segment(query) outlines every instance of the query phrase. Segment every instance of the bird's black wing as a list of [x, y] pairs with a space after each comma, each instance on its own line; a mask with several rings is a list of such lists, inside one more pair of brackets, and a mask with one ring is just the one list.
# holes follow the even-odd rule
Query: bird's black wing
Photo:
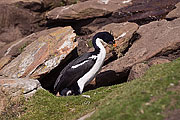
[[65, 88], [68, 88], [69, 87], [76, 82], [80, 78], [90, 70], [95, 63], [96, 59], [96, 57], [92, 58], [89, 58], [94, 54], [90, 53], [87, 53], [75, 59], [66, 66], [61, 72], [54, 85], [54, 88], [55, 92], [61, 91]]

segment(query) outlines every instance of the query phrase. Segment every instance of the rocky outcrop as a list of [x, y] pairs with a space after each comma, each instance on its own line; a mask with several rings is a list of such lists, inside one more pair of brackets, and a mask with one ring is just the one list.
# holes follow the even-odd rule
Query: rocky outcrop
[[32, 96], [37, 90], [41, 88], [41, 86], [38, 80], [28, 79], [29, 78], [19, 79], [15, 79], [0, 77], [0, 99], [1, 97], [0, 102], [0, 115], [2, 111], [3, 112], [6, 107], [11, 104], [17, 100], [22, 97], [28, 98]]
[[134, 80], [134, 79], [142, 77], [149, 68], [148, 64], [143, 63], [139, 63], [135, 65], [131, 68], [128, 78], [128, 81]]
[[2, 69], [2, 67], [8, 63], [13, 59], [24, 51], [25, 47], [26, 47], [33, 42], [39, 38], [39, 37], [47, 35], [47, 34], [55, 31], [61, 28], [59, 27], [55, 28], [54, 28], [41, 31], [40, 32], [34, 33], [21, 39], [15, 41], [3, 46], [0, 52], [0, 69]]
[[111, 13], [116, 10], [125, 6], [126, 6], [131, 3], [130, 1], [125, 4], [123, 1], [115, 0], [110, 0], [112, 1], [106, 0], [91, 0], [84, 2], [73, 5], [68, 6], [64, 7], [58, 7], [54, 9], [46, 14], [47, 18], [53, 20], [78, 20], [92, 18], [100, 17], [105, 16]]
[[[95, 28], [95, 30], [96, 30], [107, 24], [103, 24], [103, 26], [101, 21], [99, 22], [95, 25], [93, 22], [96, 18], [97, 19], [111, 16], [112, 12], [120, 8], [122, 8], [126, 6], [131, 5], [131, 1], [123, 2], [125, 1], [113, 0], [89, 0], [87, 1], [68, 6], [62, 7], [58, 7], [50, 11], [46, 14], [48, 26], [52, 26], [65, 25], [72, 25], [73, 27], [76, 31], [76, 33], [81, 34], [90, 34], [95, 31], [93, 31], [89, 30], [87, 25], [90, 24], [94, 24], [89, 26], [91, 26]], [[107, 22], [108, 21], [104, 22], [107, 23]]]
[[128, 20], [126, 21], [131, 21], [135, 22], [140, 25], [146, 24], [152, 21], [158, 20], [164, 18], [164, 16], [174, 8], [176, 3], [180, 1], [178, 0], [170, 0], [172, 1], [166, 0], [144, 0], [142, 1], [132, 0], [133, 5], [131, 6], [126, 7], [121, 9], [119, 9], [112, 14], [112, 18], [114, 22], [122, 22]]
[[146, 60], [148, 61], [143, 61], [142, 63], [138, 63], [132, 66], [132, 67], [129, 74], [127, 82], [128, 81], [129, 81], [142, 77], [151, 66], [154, 65], [168, 63], [171, 61], [165, 58], [157, 57], [153, 57], [153, 58]]
[[31, 33], [39, 31], [43, 29], [45, 28], [41, 26], [40, 27], [40, 22], [42, 19], [39, 15], [37, 18], [37, 14], [35, 14], [27, 10], [23, 9], [21, 9], [13, 5], [0, 4], [0, 40], [0, 49], [1, 49], [6, 45], [17, 40], [22, 38], [26, 36], [31, 34]]
[[[121, 81], [122, 76], [121, 75], [124, 71], [125, 73], [123, 74], [127, 74], [127, 71], [134, 65], [141, 62], [146, 61], [151, 58], [158, 55], [162, 55], [168, 51], [174, 51], [180, 48], [180, 39], [179, 41], [180, 34], [179, 32], [180, 28], [179, 23], [180, 25], [180, 19], [177, 19], [172, 21], [167, 21], [165, 20], [153, 22], [146, 25], [141, 26], [138, 30], [137, 32], [141, 37], [140, 39], [136, 40], [125, 55], [119, 59], [105, 66], [100, 74], [98, 75], [96, 81], [101, 81], [112, 80], [112, 78], [114, 78], [113, 80]], [[99, 78], [98, 76], [102, 76], [100, 77]]]
[[148, 61], [148, 65], [150, 66], [160, 64], [169, 63], [171, 61], [165, 58], [155, 57], [153, 58]]
[[[178, 48], [180, 45], [180, 41], [179, 39], [180, 35], [178, 31], [180, 30], [179, 23], [180, 23], [180, 19], [176, 19], [176, 20], [170, 22], [165, 20], [153, 22], [149, 24], [141, 26], [138, 30], [137, 33], [140, 34], [141, 38], [139, 40], [135, 41], [131, 48], [129, 50], [125, 55], [125, 56], [118, 60], [113, 63], [114, 65], [118, 66], [122, 66], [121, 69], [117, 68], [112, 69], [118, 72], [122, 71], [125, 68], [130, 67], [136, 63], [144, 61], [158, 54], [162, 54], [167, 51], [172, 50], [178, 49]], [[124, 63], [122, 65], [122, 62], [126, 62]]]
[[[118, 1], [119, 3], [116, 2], [117, 4], [116, 6], [112, 6], [113, 8], [114, 9], [107, 8], [109, 9], [106, 9], [107, 6], [111, 6], [110, 4], [110, 0], [107, 4], [102, 5], [104, 6], [98, 8], [105, 8], [105, 10], [109, 10], [112, 13], [110, 14], [104, 14], [103, 16], [99, 17], [94, 16], [89, 19], [81, 20], [77, 21], [77, 19], [72, 20], [70, 21], [66, 21], [66, 25], [69, 22], [73, 22], [71, 24], [79, 34], [90, 34], [94, 32], [98, 29], [108, 24], [113, 23], [120, 23], [128, 21], [133, 22], [135, 22], [140, 25], [146, 24], [152, 21], [163, 19], [167, 13], [171, 11], [179, 0], [170, 0], [172, 1], [166, 0], [158, 0], [160, 1], [152, 0], [145, 0], [141, 1], [133, 0], [129, 0], [125, 1]], [[59, 20], [61, 19], [58, 17], [55, 19], [55, 14], [53, 18], [53, 20]], [[116, 9], [116, 7], [118, 4], [120, 6], [118, 7]], [[48, 21], [49, 21], [53, 22], [52, 21], [50, 18]], [[95, 1], [94, 4], [91, 5], [95, 6]], [[90, 7], [92, 6], [90, 5], [89, 5]], [[77, 24], [72, 24], [75, 23]]]
[[13, 97], [13, 96], [16, 97], [14, 96], [24, 95], [25, 97], [29, 97], [34, 94], [37, 89], [41, 88], [41, 86], [38, 80], [28, 79], [30, 78], [16, 79], [18, 78], [14, 79], [10, 78], [0, 77], [0, 90], [5, 94], [9, 95]]
[[77, 46], [77, 42], [74, 41], [76, 35], [71, 27], [66, 27], [62, 28], [59, 28], [59, 29], [44, 36], [39, 37], [38, 40], [35, 41], [28, 45], [20, 55], [13, 60], [0, 71], [0, 75], [7, 76], [13, 78], [19, 78], [26, 77], [35, 78], [39, 78], [40, 76], [45, 74], [49, 72], [53, 69], [58, 66], [61, 61], [62, 60]]
[[173, 10], [167, 14], [166, 19], [171, 19], [169, 20], [173, 19], [178, 18], [180, 17], [180, 1], [177, 5], [176, 3], [176, 9]]

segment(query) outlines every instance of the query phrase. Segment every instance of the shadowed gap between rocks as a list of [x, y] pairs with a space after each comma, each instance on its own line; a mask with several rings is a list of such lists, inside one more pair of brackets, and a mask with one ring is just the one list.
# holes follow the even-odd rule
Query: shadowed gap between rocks
[[122, 72], [118, 73], [114, 72], [116, 71], [110, 70], [100, 73], [97, 75], [95, 80], [85, 87], [84, 92], [95, 89], [101, 87], [106, 86], [110, 86], [123, 83], [126, 82], [127, 82], [130, 71], [130, 69], [127, 69]]
[[172, 21], [178, 18], [176, 17], [172, 18], [166, 18], [167, 21]]
[[47, 20], [47, 25], [45, 25], [49, 28], [60, 27], [70, 26], [74, 29], [76, 34], [78, 35], [82, 35], [81, 30], [80, 32], [81, 27], [86, 25], [90, 23], [95, 19], [93, 17], [92, 19], [80, 20], [63, 20], [65, 21], [61, 20]]
[[134, 42], [141, 38], [141, 35], [136, 32], [132, 35], [132, 36], [130, 40], [129, 39], [129, 43], [128, 47], [121, 53], [124, 55], [128, 52], [129, 48], [133, 45]]
[[[82, 27], [87, 25], [93, 22], [94, 20], [99, 19], [105, 19], [110, 17], [112, 13], [109, 14], [105, 15], [107, 16], [98, 17], [90, 18], [79, 20], [72, 20], [74, 19], [68, 20], [62, 20], [64, 19], [60, 20], [49, 20], [51, 19], [47, 20], [47, 22], [46, 27], [50, 28], [59, 27], [71, 26], [75, 31], [76, 34], [79, 35], [86, 35], [91, 34], [94, 32], [87, 29], [85, 30], [83, 29], [82, 31]], [[104, 25], [111, 23], [109, 22], [105, 24]]]
[[49, 73], [42, 76], [38, 79], [41, 84], [42, 87], [52, 93], [54, 93], [54, 84], [60, 73], [67, 64], [68, 66], [68, 62], [69, 63], [73, 60], [78, 57], [77, 50], [78, 49], [74, 49], [65, 59], [61, 61], [60, 65], [59, 65], [55, 68], [49, 72]]

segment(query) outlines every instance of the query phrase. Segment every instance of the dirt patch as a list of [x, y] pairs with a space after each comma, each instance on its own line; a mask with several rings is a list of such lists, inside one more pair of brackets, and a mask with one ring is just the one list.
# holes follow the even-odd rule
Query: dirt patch
[[[168, 107], [163, 114], [166, 115], [165, 119], [163, 120], [179, 120], [180, 119], [180, 115], [179, 112], [180, 114], [180, 109], [176, 109], [172, 110], [171, 107], [175, 107], [177, 103], [177, 100], [173, 98], [172, 97], [170, 105]], [[170, 85], [175, 87], [173, 87], [169, 88], [168, 91], [175, 91], [179, 93], [180, 93], [180, 80], [177, 86], [175, 86], [173, 85], [175, 84], [172, 84]]]
[[175, 109], [177, 110], [170, 111], [168, 112], [168, 116], [163, 120], [179, 120], [180, 119], [180, 115], [179, 112], [180, 114], [180, 109]]

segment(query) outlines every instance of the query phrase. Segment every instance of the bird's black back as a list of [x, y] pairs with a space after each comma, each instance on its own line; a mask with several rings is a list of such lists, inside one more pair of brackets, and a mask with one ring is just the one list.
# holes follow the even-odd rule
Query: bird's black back
[[[94, 64], [96, 60], [97, 59], [92, 59], [88, 58], [91, 57], [91, 56], [96, 54], [92, 52], [90, 53], [86, 53], [79, 57], [75, 59], [66, 66], [60, 73], [60, 74], [55, 83], [54, 86], [55, 93], [59, 92], [57, 91], [61, 91], [65, 88], [69, 88], [70, 90], [71, 88], [72, 87], [76, 87], [71, 89], [78, 89], [79, 89], [77, 85], [77, 81], [85, 74], [91, 69]], [[72, 66], [74, 66], [84, 62], [84, 61], [88, 61], [87, 60], [89, 61], [84, 64], [83, 64], [77, 68], [72, 68]]]

